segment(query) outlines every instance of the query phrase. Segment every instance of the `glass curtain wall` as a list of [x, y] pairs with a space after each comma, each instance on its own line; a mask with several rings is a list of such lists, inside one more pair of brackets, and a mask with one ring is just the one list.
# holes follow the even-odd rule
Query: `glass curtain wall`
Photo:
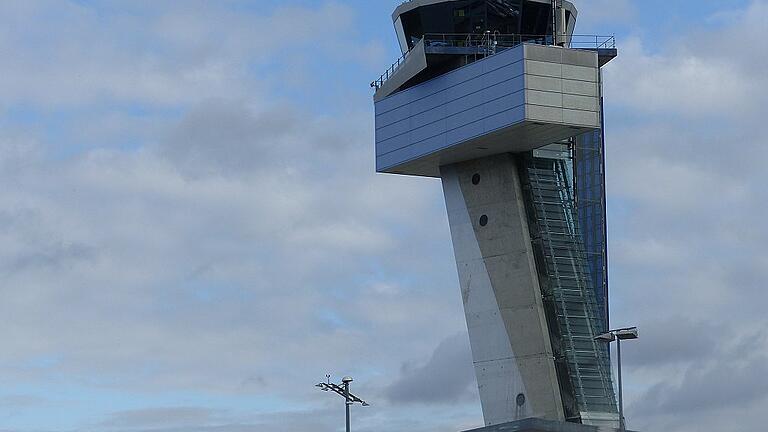
[[591, 280], [601, 316], [604, 331], [608, 325], [608, 286], [607, 263], [605, 184], [605, 167], [603, 135], [602, 130], [596, 130], [576, 137], [574, 147], [574, 166], [576, 190], [577, 208]]
[[402, 21], [406, 37], [411, 48], [426, 34], [482, 34], [487, 31], [504, 35], [516, 35], [520, 34], [545, 36], [551, 32], [551, 13], [549, 5], [521, 0], [465, 0], [461, 1], [451, 1], [420, 7], [402, 15]]

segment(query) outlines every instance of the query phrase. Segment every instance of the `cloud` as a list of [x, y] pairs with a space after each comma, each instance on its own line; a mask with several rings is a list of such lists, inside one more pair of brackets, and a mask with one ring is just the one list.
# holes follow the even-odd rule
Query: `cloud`
[[[635, 401], [631, 408], [635, 413], [636, 423], [644, 428], [661, 427], [683, 431], [700, 430], [705, 423], [717, 428], [744, 431], [759, 429], [762, 422], [759, 416], [743, 415], [760, 410], [768, 401], [768, 383], [755, 377], [765, 374], [766, 352], [765, 338], [759, 334], [746, 332], [742, 336], [712, 342], [711, 346], [717, 346], [716, 354], [691, 358], [690, 366], [675, 379], [660, 381], [651, 387]], [[694, 416], [701, 419], [697, 421], [689, 420]], [[739, 421], [733, 420], [741, 414]]]
[[[0, 250], [6, 269], [6, 312], [12, 315], [16, 359], [52, 353], [65, 353], [51, 369], [66, 376], [85, 375], [95, 367], [106, 382], [121, 382], [134, 374], [128, 364], [145, 365], [147, 371], [136, 388], [215, 388], [231, 392], [255, 372], [296, 375], [288, 370], [316, 350], [333, 347], [317, 360], [327, 365], [364, 342], [366, 336], [354, 328], [379, 319], [396, 329], [421, 322], [408, 313], [423, 305], [431, 294], [412, 292], [410, 298], [396, 298], [384, 292], [377, 297], [405, 316], [377, 314], [373, 296], [363, 300], [365, 286], [394, 285], [407, 294], [410, 285], [376, 273], [397, 274], [404, 262], [411, 266], [431, 260], [425, 249], [443, 230], [427, 228], [429, 217], [415, 223], [420, 235], [392, 236], [385, 223], [409, 218], [401, 209], [423, 212], [424, 200], [417, 199], [394, 210], [388, 204], [406, 193], [415, 198], [431, 189], [430, 185], [375, 186], [385, 180], [366, 170], [368, 151], [346, 146], [344, 141], [365, 139], [344, 123], [333, 128], [347, 133], [336, 135], [325, 131], [325, 121], [292, 122], [276, 135], [253, 129], [233, 133], [236, 124], [258, 123], [258, 119], [240, 111], [237, 101], [230, 107], [205, 112], [223, 112], [203, 126], [184, 117], [169, 135], [168, 145], [136, 152], [96, 151], [63, 161], [41, 160], [26, 169], [16, 188], [0, 196], [6, 210]], [[333, 311], [350, 324], [341, 330], [324, 332], [313, 320], [321, 309]], [[384, 257], [420, 236], [424, 244], [388, 261]], [[223, 351], [230, 354], [215, 362], [224, 369], [216, 377], [204, 372]], [[315, 143], [314, 157], [309, 160], [290, 157], [308, 150], [307, 142]], [[248, 150], [249, 142], [257, 147], [275, 144], [274, 152]], [[372, 312], [367, 317], [344, 307], [351, 304]], [[325, 158], [327, 172], [320, 172], [312, 164]], [[48, 335], [43, 339], [23, 339], [33, 331]], [[381, 327], [380, 337], [392, 338], [396, 333]], [[241, 153], [216, 156], [222, 148]], [[446, 273], [452, 276], [451, 261], [445, 260]], [[437, 315], [424, 314], [423, 326]], [[432, 308], [454, 307], [455, 300]], [[174, 147], [180, 135], [187, 146]], [[278, 358], [292, 359], [280, 366]], [[375, 356], [384, 346], [365, 355]], [[26, 311], [21, 315], [11, 313], [12, 309]], [[92, 322], [106, 323], [94, 329]], [[336, 339], [343, 334], [348, 342]]]
[[720, 355], [719, 349], [723, 341], [732, 338], [731, 329], [718, 322], [712, 322], [706, 321], [696, 322], [683, 318], [670, 319], [668, 318], [645, 323], [642, 329], [642, 338], [625, 345], [623, 349], [625, 351], [624, 364], [633, 368], [643, 369], [647, 372], [652, 372], [654, 368], [683, 363], [687, 364]]
[[171, 408], [155, 408], [134, 410], [118, 412], [111, 415], [110, 419], [103, 422], [100, 426], [110, 428], [146, 428], [191, 427], [197, 427], [211, 423], [220, 414], [215, 411], [206, 408], [184, 407], [173, 407]]
[[469, 387], [475, 383], [472, 358], [468, 343], [467, 335], [462, 333], [447, 338], [438, 345], [428, 362], [420, 366], [414, 366], [407, 363], [403, 365], [400, 377], [387, 388], [386, 395], [390, 402], [396, 404], [425, 403], [429, 404], [458, 402], [473, 394]]
[[[646, 53], [639, 39], [634, 38], [620, 42], [622, 49], [622, 60], [606, 68], [606, 80], [608, 91], [616, 95], [615, 100], [642, 112], [658, 114], [672, 114], [684, 117], [697, 117], [703, 115], [737, 115], [754, 108], [753, 99], [749, 95], [754, 91], [762, 92], [761, 79], [746, 79], [742, 70], [726, 56], [715, 56], [685, 49], [675, 50], [671, 53], [657, 54]], [[631, 80], [612, 78], [618, 75], [631, 76]], [[699, 44], [699, 41], [686, 41], [692, 44]]]
[[[295, 137], [300, 121], [293, 112], [273, 110], [256, 115], [252, 113], [244, 103], [240, 104], [219, 100], [213, 100], [200, 105], [185, 115], [180, 124], [175, 127], [169, 139], [161, 143], [160, 152], [189, 176], [194, 177], [212, 175], [238, 176], [263, 170], [276, 162], [286, 163], [290, 161], [279, 156], [297, 156], [309, 150], [301, 141], [297, 143]], [[301, 147], [296, 149], [289, 147], [297, 144]], [[301, 160], [294, 160], [289, 163], [301, 163]], [[287, 141], [294, 137], [292, 142]]]
[[[302, 71], [279, 68], [271, 74], [261, 65], [283, 66], [272, 61], [275, 56], [306, 56], [308, 48], [331, 54], [340, 43], [349, 44], [345, 37], [353, 31], [352, 11], [347, 6], [326, 2], [311, 8], [283, 6], [264, 14], [262, 7], [233, 9], [230, 3], [193, 1], [180, 6], [160, 2], [138, 5], [122, 2], [60, 2], [40, 0], [19, 3], [13, 2], [0, 4], [0, 14], [5, 20], [0, 46], [4, 78], [0, 84], [3, 106], [12, 108], [17, 104], [44, 109], [69, 109], [118, 101], [125, 104], [157, 104], [161, 106], [178, 106], [210, 98], [233, 98], [260, 95], [268, 88], [269, 80], [277, 82], [290, 72], [308, 78]], [[260, 68], [260, 80], [252, 80], [253, 68]], [[278, 44], [274, 35], [280, 35]]]
[[[586, 0], [588, 1], [573, 2], [578, 9], [577, 26], [574, 34], [592, 34], [594, 33], [603, 34], [606, 25], [616, 26], [617, 24], [631, 22], [638, 14], [637, 8], [631, 0]], [[601, 26], [601, 30], [594, 29]]]
[[640, 113], [656, 115], [670, 115], [686, 120], [707, 118], [730, 119], [751, 118], [755, 111], [760, 112], [763, 108], [759, 101], [765, 99], [768, 80], [760, 71], [766, 66], [765, 56], [755, 55], [763, 50], [758, 35], [768, 24], [768, 4], [763, 1], [753, 1], [745, 9], [731, 10], [727, 20], [717, 20], [689, 32], [680, 33], [660, 46], [644, 46], [642, 39], [635, 36], [619, 41], [619, 58], [605, 67], [607, 93], [612, 95], [613, 103], [625, 105]]

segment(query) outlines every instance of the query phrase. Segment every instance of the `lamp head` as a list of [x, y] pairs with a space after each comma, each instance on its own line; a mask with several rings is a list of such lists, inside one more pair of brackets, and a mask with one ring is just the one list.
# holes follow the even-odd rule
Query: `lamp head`
[[633, 328], [622, 329], [615, 332], [617, 338], [621, 340], [633, 339], [637, 339], [638, 337], [638, 331], [637, 327], [631, 327]]
[[353, 380], [353, 378], [348, 376], [346, 376], [342, 378], [342, 383], [346, 384], [352, 382]]

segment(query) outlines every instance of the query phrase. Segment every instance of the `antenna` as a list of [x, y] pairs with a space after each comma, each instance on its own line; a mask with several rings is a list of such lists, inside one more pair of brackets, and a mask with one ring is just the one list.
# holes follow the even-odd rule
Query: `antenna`
[[552, 27], [553, 45], [565, 47], [567, 43], [566, 12], [563, 4], [563, 0], [552, 0], [551, 4], [552, 14]]
[[557, 10], [558, 12], [557, 3], [558, 0], [551, 0], [552, 32], [552, 44], [555, 45], [557, 44]]

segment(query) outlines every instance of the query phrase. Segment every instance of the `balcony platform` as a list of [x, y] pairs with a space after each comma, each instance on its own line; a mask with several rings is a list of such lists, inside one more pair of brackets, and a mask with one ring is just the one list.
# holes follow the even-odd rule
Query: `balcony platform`
[[378, 172], [421, 176], [440, 177], [440, 166], [498, 154], [524, 152], [599, 128], [601, 123], [599, 96], [599, 59], [596, 51], [529, 44], [523, 44], [451, 71], [425, 82], [394, 93], [375, 102], [376, 118], [376, 163]]

